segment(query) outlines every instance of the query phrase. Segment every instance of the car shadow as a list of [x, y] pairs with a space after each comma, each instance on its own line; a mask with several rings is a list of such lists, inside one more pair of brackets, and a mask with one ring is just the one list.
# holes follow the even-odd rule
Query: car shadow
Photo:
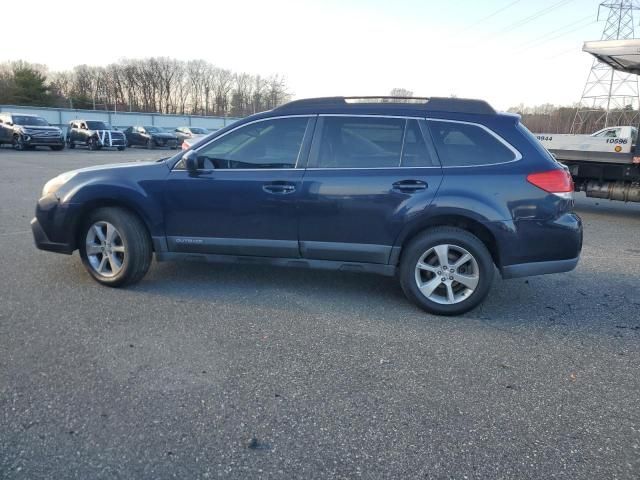
[[296, 311], [321, 315], [341, 315], [347, 322], [350, 317], [364, 317], [394, 324], [441, 321], [480, 321], [493, 328], [500, 328], [515, 332], [520, 328], [540, 327], [570, 330], [587, 329], [593, 332], [605, 330], [609, 333], [632, 333], [640, 335], [640, 289], [637, 285], [637, 278], [627, 274], [612, 276], [609, 272], [582, 265], [574, 272], [510, 280], [502, 280], [497, 272], [492, 289], [484, 303], [475, 309], [459, 317], [439, 317], [425, 313], [406, 299], [396, 279], [370, 274], [259, 266], [202, 264], [187, 262], [163, 262], [154, 264], [148, 275], [141, 283], [129, 288], [136, 294], [147, 296], [160, 296], [188, 304], [210, 304], [212, 308], [245, 308], [252, 305], [259, 314], [281, 310]]

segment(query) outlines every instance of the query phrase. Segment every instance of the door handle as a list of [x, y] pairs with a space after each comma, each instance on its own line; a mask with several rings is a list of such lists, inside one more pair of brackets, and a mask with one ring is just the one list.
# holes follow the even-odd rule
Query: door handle
[[287, 182], [281, 181], [276, 181], [270, 183], [264, 184], [262, 188], [265, 192], [273, 194], [286, 194], [293, 193], [296, 189], [295, 185]]
[[418, 191], [424, 190], [428, 188], [428, 184], [421, 180], [404, 180], [393, 183], [393, 189], [399, 191], [403, 193], [412, 193]]

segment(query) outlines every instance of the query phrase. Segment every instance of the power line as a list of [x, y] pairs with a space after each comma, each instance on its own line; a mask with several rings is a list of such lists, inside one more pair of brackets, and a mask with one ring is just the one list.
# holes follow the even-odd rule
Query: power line
[[488, 39], [494, 38], [508, 32], [527, 24], [535, 20], [540, 17], [545, 15], [558, 8], [564, 6], [574, 0], [560, 0], [560, 1], [550, 6], [540, 10], [531, 15], [520, 20], [516, 22], [510, 26], [498, 32], [493, 36]]
[[499, 14], [505, 10], [506, 10], [519, 2], [523, 0], [516, 0], [499, 9], [477, 21], [468, 26], [469, 29], [474, 27]]
[[544, 44], [554, 40], [562, 37], [579, 30], [597, 23], [597, 21], [592, 21], [588, 23], [577, 27], [568, 31], [547, 39], [543, 40], [542, 42], [536, 43], [525, 48], [519, 51], [518, 53], [526, 51]]
[[[576, 21], [549, 32], [541, 36], [531, 40], [529, 40], [521, 45], [521, 47], [526, 47], [530, 44], [538, 42], [540, 40], [547, 39], [549, 36], [562, 31], [573, 26], [584, 22], [585, 20], [593, 18], [593, 15], [589, 15]], [[590, 23], [595, 23], [595, 21]]]

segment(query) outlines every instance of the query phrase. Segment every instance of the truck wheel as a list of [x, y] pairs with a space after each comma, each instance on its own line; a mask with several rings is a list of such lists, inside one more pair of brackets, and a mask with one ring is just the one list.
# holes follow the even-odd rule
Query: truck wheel
[[473, 309], [482, 302], [489, 292], [492, 282], [495, 268], [490, 254], [483, 242], [470, 232], [454, 227], [436, 227], [426, 231], [415, 238], [403, 250], [400, 265], [400, 282], [405, 295], [412, 301], [427, 312], [442, 315], [458, 315]]
[[154, 149], [154, 143], [152, 139], [148, 139], [146, 143], [146, 148], [149, 149]]
[[112, 287], [117, 287], [135, 283], [141, 280], [149, 269], [152, 256], [152, 244], [146, 227], [137, 216], [122, 208], [109, 207], [97, 209], [91, 213], [82, 227], [78, 241], [81, 259], [86, 269], [95, 280], [104, 285]]
[[22, 151], [26, 149], [24, 144], [23, 137], [17, 134], [13, 136], [12, 147], [13, 145], [14, 150], [18, 151]]

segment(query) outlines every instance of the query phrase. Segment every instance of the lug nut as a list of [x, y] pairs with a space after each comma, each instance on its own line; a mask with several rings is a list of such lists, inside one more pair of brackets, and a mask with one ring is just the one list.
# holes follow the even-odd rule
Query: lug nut
[[446, 278], [444, 277], [442, 277], [441, 280], [442, 282], [446, 282]]

